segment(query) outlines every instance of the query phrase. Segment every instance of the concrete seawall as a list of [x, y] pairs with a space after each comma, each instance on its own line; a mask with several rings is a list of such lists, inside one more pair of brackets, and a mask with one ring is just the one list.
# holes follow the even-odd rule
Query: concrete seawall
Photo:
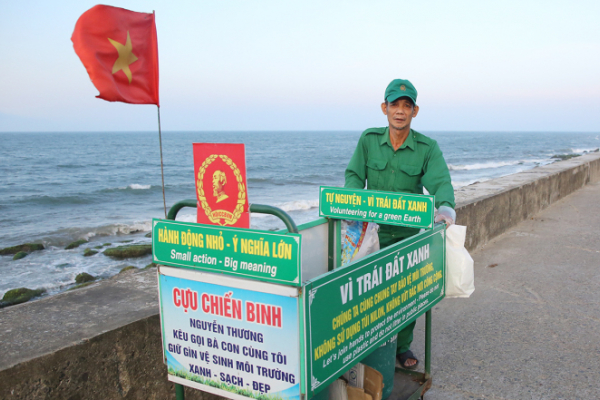
[[457, 224], [468, 226], [466, 245], [467, 249], [474, 250], [518, 223], [534, 215], [551, 204], [590, 183], [600, 180], [600, 154], [595, 153], [540, 167], [534, 169], [461, 188], [456, 191], [456, 198]]
[[[0, 310], [0, 399], [175, 399], [173, 385], [166, 380], [166, 370], [162, 362], [155, 270], [124, 275], [74, 291]], [[468, 226], [467, 247], [471, 250], [481, 246], [523, 220], [529, 218], [549, 205], [588, 184], [600, 180], [600, 154], [595, 153], [501, 178], [457, 189], [457, 223]], [[210, 399], [214, 396], [186, 389], [186, 399]]]

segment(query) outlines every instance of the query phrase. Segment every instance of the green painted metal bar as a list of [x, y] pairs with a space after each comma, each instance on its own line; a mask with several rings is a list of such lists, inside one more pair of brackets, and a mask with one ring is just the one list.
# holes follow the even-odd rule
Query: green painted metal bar
[[289, 232], [294, 233], [299, 233], [298, 229], [295, 223], [291, 217], [284, 211], [276, 207], [271, 206], [267, 205], [257, 204], [250, 204], [249, 211], [251, 212], [274, 215], [284, 222]]
[[183, 400], [185, 399], [184, 386], [179, 384], [175, 384], [176, 398], [176, 400]]
[[432, 311], [431, 309], [426, 312], [425, 342], [425, 379], [429, 379], [431, 375], [431, 350], [432, 328]]
[[328, 271], [332, 271], [335, 266], [335, 259], [334, 261], [335, 253], [334, 245], [335, 235], [335, 219], [328, 219]]
[[341, 267], [342, 263], [342, 243], [341, 230], [342, 220], [338, 220], [335, 222], [336, 228], [336, 258], [337, 256], [336, 265], [337, 267]]
[[178, 213], [181, 209], [185, 207], [189, 207], [193, 208], [197, 207], [197, 201], [192, 199], [187, 199], [178, 202], [173, 205], [169, 210], [169, 211], [167, 215], [167, 219], [171, 220], [175, 220], [176, 217]]
[[[294, 233], [298, 233], [298, 229], [292, 218], [284, 211], [276, 207], [259, 204], [250, 204], [249, 211], [251, 212], [274, 215], [284, 222], [288, 231]], [[197, 208], [197, 201], [193, 199], [186, 199], [176, 203], [168, 210], [167, 219], [174, 220], [181, 209], [186, 207]]]

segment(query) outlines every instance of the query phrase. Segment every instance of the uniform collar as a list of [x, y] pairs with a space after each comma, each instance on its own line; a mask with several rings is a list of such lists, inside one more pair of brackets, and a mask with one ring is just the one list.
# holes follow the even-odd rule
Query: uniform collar
[[[399, 150], [408, 147], [412, 150], [416, 150], [416, 147], [415, 132], [411, 129], [404, 143], [400, 146]], [[389, 131], [389, 127], [386, 127], [383, 135], [382, 136], [380, 143], [382, 145], [386, 144], [389, 145], [393, 150], [393, 147], [391, 143]]]

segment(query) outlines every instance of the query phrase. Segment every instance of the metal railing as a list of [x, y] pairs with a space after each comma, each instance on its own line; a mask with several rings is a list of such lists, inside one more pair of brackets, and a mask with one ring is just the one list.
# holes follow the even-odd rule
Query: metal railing
[[[249, 212], [254, 213], [269, 214], [278, 217], [285, 225], [288, 231], [292, 233], [298, 233], [298, 229], [292, 218], [284, 211], [276, 207], [260, 204], [249, 204]], [[167, 219], [174, 220], [181, 209], [186, 207], [197, 208], [197, 201], [194, 199], [186, 199], [176, 203], [168, 210]]]

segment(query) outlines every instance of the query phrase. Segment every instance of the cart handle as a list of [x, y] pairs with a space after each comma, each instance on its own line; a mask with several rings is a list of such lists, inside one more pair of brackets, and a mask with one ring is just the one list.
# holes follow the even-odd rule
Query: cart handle
[[[292, 218], [284, 211], [279, 208], [267, 205], [259, 204], [249, 204], [249, 210], [250, 212], [273, 215], [279, 218], [286, 225], [288, 232], [298, 233], [298, 229]], [[170, 220], [174, 220], [181, 209], [185, 207], [196, 208], [198, 202], [194, 199], [187, 199], [175, 203], [169, 210], [167, 217]]]

